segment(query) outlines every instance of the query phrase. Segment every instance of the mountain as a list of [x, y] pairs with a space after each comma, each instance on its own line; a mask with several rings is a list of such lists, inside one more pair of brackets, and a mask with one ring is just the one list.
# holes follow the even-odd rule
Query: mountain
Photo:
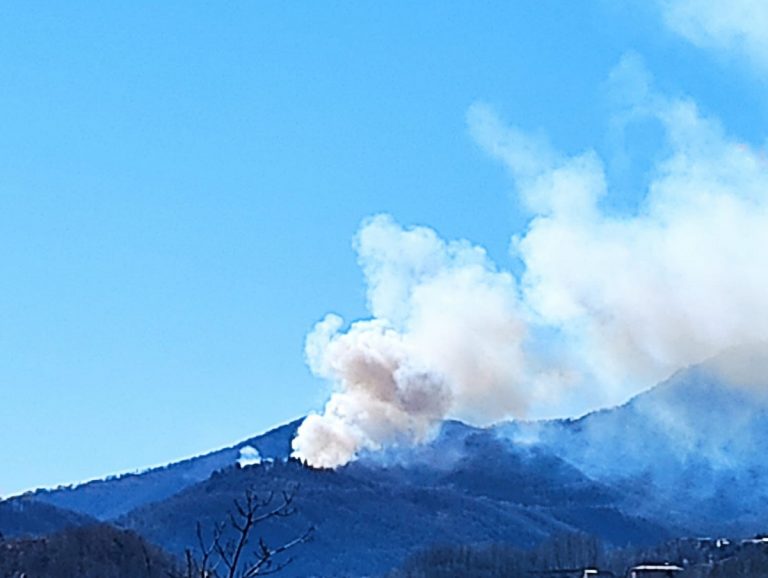
[[[526, 470], [539, 486], [535, 492], [516, 487], [512, 478], [506, 488], [498, 483], [506, 468], [500, 466], [484, 480], [482, 468], [472, 479], [453, 473], [467, 471], [462, 466], [443, 471], [426, 467], [384, 466], [356, 463], [335, 471], [317, 471], [292, 461], [243, 468], [233, 467], [214, 474], [209, 481], [189, 488], [167, 500], [137, 509], [116, 522], [177, 554], [195, 543], [197, 523], [210, 533], [217, 522], [226, 521], [235, 500], [241, 498], [248, 487], [263, 495], [283, 488], [298, 487], [295, 516], [273, 520], [258, 527], [258, 534], [274, 545], [298, 535], [311, 526], [316, 528], [313, 540], [296, 551], [294, 563], [285, 571], [285, 576], [322, 576], [332, 568], [336, 575], [364, 576], [380, 574], [399, 564], [412, 552], [433, 544], [506, 542], [528, 549], [551, 535], [591, 530], [612, 543], [654, 543], [668, 535], [662, 527], [625, 514], [613, 507], [610, 490], [591, 482], [563, 464], [533, 456], [518, 456], [505, 471], [524, 476]], [[473, 459], [468, 459], [463, 465], [473, 466]]]
[[[56, 490], [38, 492], [23, 499], [115, 522], [176, 554], [197, 543], [195, 532], [198, 522], [210, 532], [217, 522], [225, 521], [234, 501], [250, 487], [263, 494], [299, 486], [294, 516], [272, 520], [258, 529], [268, 542], [279, 543], [316, 525], [315, 539], [296, 551], [296, 560], [285, 576], [324, 575], [330, 567], [339, 575], [376, 574], [399, 564], [412, 552], [437, 544], [485, 544], [502, 542], [528, 549], [551, 535], [583, 531], [617, 545], [656, 543], [669, 537], [725, 533], [741, 536], [765, 530], [768, 508], [768, 400], [763, 382], [768, 380], [768, 350], [764, 347], [735, 349], [705, 363], [678, 372], [668, 380], [619, 407], [594, 412], [579, 419], [529, 423], [513, 421], [488, 428], [474, 428], [458, 422], [445, 422], [432, 442], [413, 448], [396, 448], [360, 456], [359, 460], [335, 471], [317, 471], [290, 460], [290, 442], [299, 423], [295, 421], [226, 449], [150, 471]], [[236, 463], [243, 448], [254, 448], [263, 459], [260, 464], [242, 468]]]
[[[216, 523], [226, 519], [235, 499], [241, 498], [246, 489], [255, 489], [262, 494], [298, 486], [297, 516], [273, 521], [258, 530], [268, 541], [278, 543], [315, 525], [315, 539], [302, 547], [286, 576], [320, 575], [330, 567], [356, 574], [363, 572], [384, 572], [401, 563], [413, 551], [433, 544], [505, 542], [528, 548], [552, 535], [578, 531], [593, 533], [615, 544], [655, 542], [668, 535], [663, 527], [627, 514], [616, 507], [622, 496], [606, 485], [594, 481], [566, 462], [542, 449], [513, 445], [489, 429], [474, 428], [458, 422], [445, 422], [439, 435], [428, 445], [363, 455], [360, 460], [336, 471], [315, 471], [287, 458], [297, 421], [227, 449], [149, 472], [52, 491], [36, 492], [26, 500], [44, 500], [101, 514], [120, 512], [112, 521], [177, 554], [197, 543], [196, 530], [198, 522], [210, 532]], [[261, 465], [242, 468], [236, 465], [240, 447], [253, 446], [265, 460]], [[192, 484], [193, 472], [205, 481]]]
[[86, 525], [95, 522], [92, 518], [84, 515], [30, 499], [14, 499], [16, 500], [0, 501], [0, 536], [7, 538], [25, 536], [29, 537], [42, 536], [68, 528]]
[[740, 536], [765, 531], [768, 514], [768, 408], [768, 351], [763, 346], [734, 349], [706, 362], [678, 372], [668, 380], [619, 407], [591, 413], [580, 419], [532, 423], [512, 423], [496, 426], [496, 431], [514, 443], [525, 443], [563, 459], [591, 478], [611, 486], [625, 495], [624, 510], [665, 520], [695, 533], [730, 532]]
[[623, 496], [606, 485], [592, 480], [561, 459], [538, 448], [519, 447], [499, 438], [493, 430], [474, 428], [458, 422], [448, 422], [434, 441], [424, 446], [368, 455], [336, 471], [314, 470], [291, 460], [246, 467], [230, 467], [164, 501], [139, 508], [118, 519], [116, 523], [133, 530], [170, 551], [179, 553], [195, 543], [198, 522], [210, 533], [217, 522], [226, 521], [234, 503], [249, 487], [262, 495], [285, 488], [298, 487], [295, 516], [271, 521], [258, 529], [269, 543], [279, 543], [302, 533], [308, 526], [316, 527], [314, 541], [302, 546], [286, 576], [320, 576], [330, 568], [341, 574], [355, 576], [382, 573], [399, 564], [414, 551], [435, 544], [504, 542], [528, 549], [552, 535], [577, 532], [592, 533], [613, 544], [653, 544], [669, 535], [663, 526], [623, 512], [618, 506]]
[[[523, 550], [504, 544], [474, 546], [460, 545], [435, 547], [417, 553], [408, 559], [403, 566], [388, 574], [387, 578], [504, 578], [514, 576], [580, 578], [584, 576], [606, 577], [633, 576], [631, 569], [640, 566], [654, 565], [662, 567], [660, 571], [637, 572], [638, 576], [652, 578], [673, 575], [677, 578], [765, 578], [768, 574], [768, 544], [760, 540], [735, 541], [726, 539], [715, 540], [696, 538], [675, 539], [647, 548], [630, 547], [606, 549], [603, 544], [585, 535], [562, 535], [546, 540], [533, 549]], [[684, 568], [678, 574], [670, 566]], [[584, 572], [585, 568], [598, 569], [591, 572]]]
[[203, 455], [139, 473], [134, 473], [51, 490], [39, 490], [26, 496], [35, 501], [78, 512], [102, 521], [112, 520], [138, 507], [165, 499], [192, 485], [208, 479], [213, 472], [234, 465], [240, 456], [240, 450], [248, 446], [255, 448], [264, 459], [275, 458], [280, 459], [290, 454], [290, 443], [301, 420], [275, 428], [264, 434], [244, 441], [236, 445]]
[[168, 578], [176, 568], [176, 561], [134, 533], [117, 529], [107, 525], [93, 525], [59, 531], [46, 538], [5, 540], [0, 539], [0, 576], [8, 577], [27, 576], [37, 578]]

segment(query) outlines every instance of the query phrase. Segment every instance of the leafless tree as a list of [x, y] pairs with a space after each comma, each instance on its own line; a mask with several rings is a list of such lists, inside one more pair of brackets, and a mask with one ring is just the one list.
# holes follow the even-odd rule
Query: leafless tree
[[260, 497], [251, 489], [246, 490], [243, 498], [234, 501], [234, 509], [230, 512], [226, 521], [215, 524], [209, 537], [206, 537], [202, 524], [198, 522], [196, 530], [197, 543], [197, 554], [191, 548], [185, 551], [184, 572], [174, 578], [250, 578], [279, 572], [292, 562], [294, 558], [281, 556], [312, 538], [315, 529], [311, 527], [295, 537], [278, 545], [271, 545], [262, 537], [254, 538], [254, 529], [260, 524], [270, 519], [288, 517], [297, 513], [294, 503], [297, 487], [277, 494], [273, 493]]

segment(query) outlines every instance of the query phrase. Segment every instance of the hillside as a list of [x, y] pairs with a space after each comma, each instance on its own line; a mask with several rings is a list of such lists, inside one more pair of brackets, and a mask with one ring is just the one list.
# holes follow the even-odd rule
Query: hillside
[[46, 538], [29, 539], [0, 540], [0, 576], [8, 577], [25, 576], [37, 578], [168, 578], [175, 569], [174, 560], [132, 532], [119, 530], [107, 525], [92, 525], [60, 531]]
[[625, 509], [669, 521], [696, 533], [731, 533], [744, 536], [764, 531], [768, 508], [768, 464], [764, 458], [768, 453], [768, 391], [760, 381], [768, 378], [768, 355], [765, 349], [749, 347], [733, 350], [707, 362], [679, 372], [665, 382], [618, 407], [592, 413], [580, 419], [527, 424], [521, 423], [505, 424], [496, 428], [499, 434], [518, 444], [520, 440], [560, 457], [590, 477], [616, 488], [625, 495]]
[[610, 548], [591, 537], [579, 534], [566, 534], [553, 537], [531, 550], [522, 550], [506, 544], [497, 544], [477, 546], [460, 545], [436, 547], [421, 551], [410, 557], [402, 566], [389, 574], [387, 578], [508, 578], [512, 576], [583, 578], [585, 568], [599, 569], [599, 574], [593, 571], [590, 575], [596, 578], [615, 578], [629, 575], [629, 569], [639, 565], [676, 566], [683, 569], [678, 573], [657, 572], [639, 574], [651, 578], [674, 575], [678, 578], [764, 578], [768, 573], [768, 545], [761, 541], [717, 540], [693, 538], [677, 539], [658, 544], [651, 548]]
[[256, 448], [263, 458], [288, 456], [291, 439], [299, 422], [297, 421], [276, 428], [262, 435], [246, 440], [236, 445], [196, 457], [138, 473], [89, 482], [75, 486], [58, 488], [53, 490], [39, 490], [28, 496], [37, 501], [84, 514], [103, 521], [114, 519], [144, 505], [165, 499], [192, 485], [208, 479], [213, 472], [232, 465], [239, 459], [241, 447], [250, 446]]
[[[0, 504], [0, 525], [23, 503], [34, 504], [23, 517], [32, 534], [43, 534], [64, 526], [89, 522], [61, 507], [115, 522], [176, 554], [195, 543], [194, 531], [198, 521], [208, 528], [225, 519], [235, 499], [252, 487], [263, 493], [299, 486], [296, 515], [261, 527], [265, 537], [278, 543], [316, 525], [316, 540], [306, 545], [288, 575], [312, 575], [330, 567], [351, 572], [384, 571], [400, 563], [412, 552], [437, 544], [484, 544], [501, 542], [525, 549], [562, 532], [586, 532], [615, 545], [648, 545], [670, 537], [729, 534], [742, 537], [763, 531], [768, 514], [768, 466], [763, 458], [768, 450], [768, 404], [761, 385], [768, 363], [764, 348], [735, 350], [684, 371], [619, 407], [598, 411], [578, 419], [530, 423], [512, 422], [482, 429], [453, 421], [445, 422], [433, 441], [418, 447], [393, 448], [360, 456], [357, 461], [335, 471], [312, 470], [288, 459], [297, 421], [222, 450], [142, 473], [89, 483], [77, 487], [40, 492]], [[254, 447], [265, 460], [261, 464], [242, 468], [236, 465], [242, 447]], [[36, 517], [34, 508], [56, 506]], [[17, 534], [22, 520], [14, 518]]]
[[0, 501], [0, 536], [7, 538], [22, 537], [35, 537], [50, 534], [65, 529], [93, 523], [96, 520], [81, 514], [29, 499], [15, 499], [7, 501]]
[[593, 532], [612, 543], [654, 543], [668, 536], [662, 527], [625, 514], [613, 506], [617, 498], [609, 488], [591, 481], [559, 459], [527, 452], [517, 453], [498, 442], [490, 431], [453, 425], [447, 435], [440, 436], [433, 446], [432, 459], [449, 450], [458, 457], [452, 466], [430, 465], [423, 447], [413, 464], [385, 465], [364, 460], [335, 471], [314, 471], [294, 461], [225, 470], [165, 501], [140, 508], [117, 521], [167, 549], [177, 553], [193, 543], [197, 521], [210, 529], [215, 522], [225, 520], [234, 500], [241, 497], [246, 488], [254, 488], [263, 493], [288, 487], [298, 487], [296, 516], [271, 522], [259, 529], [268, 541], [277, 543], [299, 534], [310, 525], [316, 527], [315, 539], [302, 547], [285, 576], [312, 576], [334, 568], [339, 575], [383, 572], [402, 562], [411, 553], [432, 544], [506, 542], [528, 549], [551, 535], [577, 531]]

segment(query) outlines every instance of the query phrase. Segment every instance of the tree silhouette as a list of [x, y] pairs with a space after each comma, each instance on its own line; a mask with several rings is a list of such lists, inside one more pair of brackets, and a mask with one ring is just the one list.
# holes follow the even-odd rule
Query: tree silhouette
[[310, 540], [314, 532], [314, 527], [310, 527], [302, 533], [278, 544], [269, 544], [262, 536], [254, 537], [254, 530], [261, 524], [273, 518], [284, 518], [296, 514], [294, 500], [298, 488], [294, 487], [277, 494], [272, 492], [260, 498], [253, 489], [246, 489], [243, 498], [234, 500], [233, 510], [228, 513], [227, 521], [215, 523], [207, 539], [202, 524], [198, 521], [196, 530], [197, 542], [197, 553], [188, 548], [185, 552], [184, 569], [182, 574], [176, 574], [174, 578], [250, 578], [279, 572], [292, 562], [293, 558], [284, 555], [297, 546]]

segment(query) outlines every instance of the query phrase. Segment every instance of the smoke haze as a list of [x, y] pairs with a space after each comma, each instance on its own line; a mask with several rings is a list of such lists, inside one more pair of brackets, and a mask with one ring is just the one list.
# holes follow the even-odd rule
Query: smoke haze
[[334, 391], [322, 413], [307, 418], [294, 441], [294, 455], [314, 466], [335, 467], [351, 460], [362, 451], [427, 440], [437, 423], [450, 416], [481, 425], [505, 418], [556, 413], [578, 413], [604, 405], [619, 403], [684, 367], [741, 344], [762, 341], [768, 336], [768, 167], [760, 152], [727, 136], [716, 120], [704, 116], [693, 102], [655, 94], [639, 60], [628, 55], [611, 75], [613, 89], [627, 94], [620, 122], [649, 119], [663, 127], [670, 153], [654, 169], [654, 177], [635, 213], [616, 216], [605, 211], [601, 203], [609, 193], [602, 161], [592, 150], [573, 157], [563, 156], [546, 143], [504, 123], [490, 106], [476, 103], [468, 112], [468, 129], [478, 144], [507, 168], [532, 218], [526, 229], [512, 236], [512, 254], [524, 266], [520, 280], [493, 265], [482, 248], [465, 241], [446, 242], [426, 227], [403, 228], [389, 216], [378, 216], [362, 224], [355, 243], [367, 284], [370, 319], [356, 322], [345, 329], [342, 319], [329, 314], [307, 338], [306, 355], [313, 373], [333, 384]]
[[513, 276], [497, 270], [482, 249], [465, 242], [443, 242], [430, 228], [403, 229], [388, 216], [377, 216], [364, 224], [355, 242], [368, 285], [368, 300], [373, 319], [355, 322], [344, 332], [341, 318], [329, 314], [307, 338], [306, 353], [312, 373], [333, 383], [336, 387], [322, 415], [311, 415], [302, 425], [293, 446], [297, 455], [313, 465], [332, 467], [346, 463], [362, 450], [374, 450], [388, 444], [421, 442], [429, 437], [435, 425], [450, 415], [476, 423], [488, 423], [512, 415], [523, 415], [531, 402], [549, 390], [533, 380], [522, 348], [528, 328]]

